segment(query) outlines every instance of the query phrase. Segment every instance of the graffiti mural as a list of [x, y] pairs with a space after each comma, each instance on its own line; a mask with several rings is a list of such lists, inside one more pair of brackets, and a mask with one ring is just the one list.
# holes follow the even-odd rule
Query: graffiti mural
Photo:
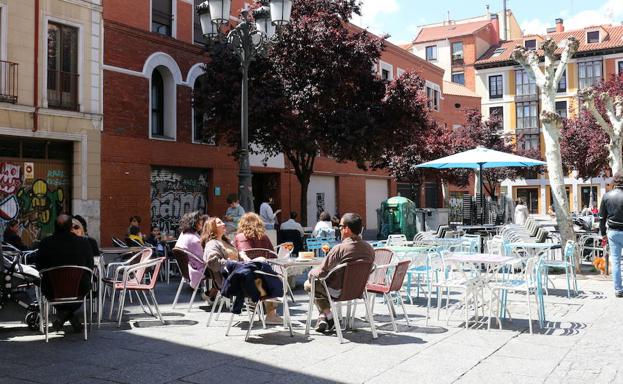
[[24, 186], [18, 191], [17, 196], [21, 210], [19, 220], [23, 229], [22, 236], [24, 242], [37, 240], [52, 234], [54, 230], [54, 220], [59, 213], [63, 211], [65, 203], [65, 193], [62, 185], [53, 186], [45, 180], [38, 179], [28, 186]]
[[0, 165], [0, 192], [9, 195], [15, 194], [19, 188], [21, 184], [20, 169], [19, 165], [7, 162], [2, 162]]
[[152, 225], [158, 226], [163, 233], [169, 233], [173, 231], [177, 231], [179, 220], [183, 214], [197, 210], [205, 213], [207, 205], [206, 193], [208, 188], [207, 173], [201, 170], [193, 169], [169, 168], [153, 168], [151, 175], [151, 215]]

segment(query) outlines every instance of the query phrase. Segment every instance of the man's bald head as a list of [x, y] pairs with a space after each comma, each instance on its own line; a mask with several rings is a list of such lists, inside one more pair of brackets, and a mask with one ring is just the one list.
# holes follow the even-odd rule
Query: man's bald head
[[65, 214], [61, 214], [57, 216], [55, 223], [55, 233], [68, 233], [71, 231], [72, 225], [72, 217], [69, 215]]

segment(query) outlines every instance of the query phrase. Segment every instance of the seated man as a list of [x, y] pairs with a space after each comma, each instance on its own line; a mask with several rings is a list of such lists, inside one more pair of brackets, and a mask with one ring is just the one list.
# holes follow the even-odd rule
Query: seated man
[[28, 247], [23, 243], [21, 238], [19, 234], [19, 224], [17, 220], [10, 220], [7, 225], [3, 235], [5, 242], [13, 246], [21, 251], [28, 250]]
[[[86, 238], [77, 236], [72, 231], [72, 217], [65, 214], [60, 214], [55, 221], [55, 230], [54, 234], [42, 240], [39, 247], [36, 263], [37, 269], [41, 270], [53, 267], [67, 265], [74, 265], [83, 266], [92, 269], [94, 265], [92, 250], [90, 243]], [[57, 318], [53, 323], [53, 329], [57, 331], [62, 329], [64, 323], [69, 320], [75, 332], [81, 331], [82, 325], [75, 313], [82, 305], [79, 303], [67, 303], [69, 304], [56, 305], [57, 314]], [[80, 283], [80, 288], [81, 292], [87, 292], [91, 287], [90, 275], [85, 272]], [[41, 288], [44, 296], [53, 295], [52, 288], [44, 279]]]
[[290, 219], [284, 222], [280, 225], [280, 230], [296, 230], [300, 232], [301, 236], [304, 236], [304, 230], [300, 223], [296, 222], [295, 220], [297, 217], [297, 212], [293, 211], [291, 212], [290, 213]]
[[[339, 264], [363, 259], [374, 263], [374, 251], [371, 245], [360, 237], [362, 229], [362, 219], [357, 213], [346, 213], [341, 218], [339, 227], [341, 236], [343, 240], [340, 244], [332, 248], [320, 266], [311, 270], [308, 276], [324, 277], [335, 267]], [[316, 326], [316, 331], [325, 333], [334, 329], [334, 322], [328, 299], [328, 294], [321, 283], [316, 280], [315, 289], [315, 303], [320, 313]], [[333, 298], [339, 296], [342, 279], [342, 274], [338, 270], [326, 283]], [[311, 289], [311, 281], [307, 280], [304, 287], [308, 293]]]

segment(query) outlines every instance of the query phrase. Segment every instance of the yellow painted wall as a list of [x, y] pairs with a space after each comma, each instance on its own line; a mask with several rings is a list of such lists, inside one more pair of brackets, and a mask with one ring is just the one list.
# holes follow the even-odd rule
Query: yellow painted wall
[[575, 94], [577, 91], [577, 64], [575, 63], [569, 63], [567, 67], [567, 92], [571, 94]]

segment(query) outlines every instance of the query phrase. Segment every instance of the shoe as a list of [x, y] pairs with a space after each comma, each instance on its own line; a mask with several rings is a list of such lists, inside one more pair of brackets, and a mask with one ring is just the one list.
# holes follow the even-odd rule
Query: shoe
[[331, 319], [327, 319], [327, 328], [325, 332], [329, 333], [330, 332], [334, 332], [335, 330], [335, 322], [333, 318]]
[[207, 304], [209, 306], [213, 305], [214, 301], [213, 299], [204, 292], [201, 292], [201, 297]]
[[72, 326], [74, 332], [77, 333], [81, 332], [83, 330], [83, 326], [78, 317], [76, 316], [72, 316], [69, 321]]
[[623, 298], [623, 291], [619, 291], [615, 293], [615, 296], [618, 298]]
[[266, 317], [265, 322], [268, 325], [279, 325], [283, 324], [283, 318], [277, 315], [274, 316], [269, 318], [270, 317]]
[[329, 327], [328, 322], [325, 316], [320, 316], [317, 321], [315, 331], [321, 333], [325, 333]]
[[64, 321], [60, 320], [61, 319], [57, 319], [53, 321], [52, 326], [52, 331], [54, 332], [58, 332], [63, 330]]

